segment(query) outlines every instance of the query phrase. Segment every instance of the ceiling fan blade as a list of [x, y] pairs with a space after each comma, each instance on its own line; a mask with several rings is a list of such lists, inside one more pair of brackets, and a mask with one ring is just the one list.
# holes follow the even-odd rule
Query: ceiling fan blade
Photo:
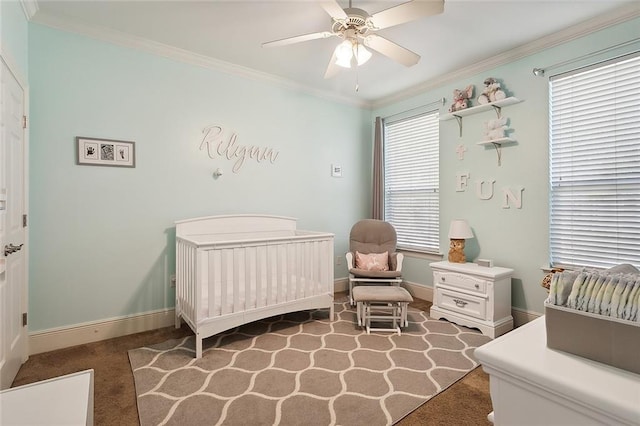
[[371, 21], [377, 29], [382, 29], [419, 19], [425, 17], [442, 13], [444, 10], [444, 0], [413, 0], [371, 15]]
[[385, 38], [375, 34], [372, 34], [364, 38], [364, 45], [408, 67], [416, 64], [420, 59], [419, 55]]
[[327, 69], [325, 73], [324, 78], [327, 79], [331, 78], [339, 73], [340, 69], [340, 67], [336, 64], [337, 58], [335, 52], [334, 52], [329, 62]]
[[323, 38], [327, 38], [333, 36], [334, 34], [328, 31], [313, 33], [309, 34], [301, 35], [273, 41], [262, 43], [262, 47], [277, 47], [296, 43]]
[[337, 20], [338, 19], [346, 19], [347, 15], [340, 5], [334, 0], [326, 0], [319, 2], [321, 7], [333, 18]]

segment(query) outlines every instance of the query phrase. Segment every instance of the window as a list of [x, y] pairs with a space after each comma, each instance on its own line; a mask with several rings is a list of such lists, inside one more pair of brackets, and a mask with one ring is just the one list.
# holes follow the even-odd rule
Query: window
[[384, 218], [394, 226], [398, 235], [398, 248], [406, 250], [428, 252], [439, 252], [439, 122], [437, 110], [426, 113], [393, 121], [384, 119]]
[[552, 265], [564, 266], [610, 267], [622, 263], [630, 263], [640, 268], [640, 56], [628, 56], [552, 78], [550, 82], [550, 252]]

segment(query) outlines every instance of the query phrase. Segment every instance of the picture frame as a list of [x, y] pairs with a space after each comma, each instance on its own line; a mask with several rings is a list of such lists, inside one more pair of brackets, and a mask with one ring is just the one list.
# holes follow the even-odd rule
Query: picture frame
[[76, 146], [76, 161], [78, 165], [104, 166], [123, 167], [135, 167], [135, 142], [128, 141], [82, 137], [79, 136], [75, 138]]

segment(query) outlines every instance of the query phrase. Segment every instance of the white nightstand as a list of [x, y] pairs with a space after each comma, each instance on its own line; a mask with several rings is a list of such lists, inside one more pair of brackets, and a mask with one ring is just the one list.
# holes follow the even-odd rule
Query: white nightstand
[[511, 278], [513, 270], [508, 268], [479, 266], [473, 263], [454, 263], [443, 261], [429, 264], [433, 271], [434, 293], [433, 305], [430, 311], [430, 316], [435, 319], [443, 318], [460, 325], [477, 328], [484, 334], [492, 338], [499, 336], [513, 329], [513, 318], [511, 314]]

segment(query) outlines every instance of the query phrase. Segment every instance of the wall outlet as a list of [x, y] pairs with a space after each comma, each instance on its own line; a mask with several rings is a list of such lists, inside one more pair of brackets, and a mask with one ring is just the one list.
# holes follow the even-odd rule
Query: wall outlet
[[175, 274], [172, 274], [170, 277], [170, 286], [171, 288], [175, 288], [176, 286], [176, 278]]
[[343, 265], [344, 259], [342, 256], [337, 256], [336, 259], [335, 264], [336, 266], [340, 266]]

